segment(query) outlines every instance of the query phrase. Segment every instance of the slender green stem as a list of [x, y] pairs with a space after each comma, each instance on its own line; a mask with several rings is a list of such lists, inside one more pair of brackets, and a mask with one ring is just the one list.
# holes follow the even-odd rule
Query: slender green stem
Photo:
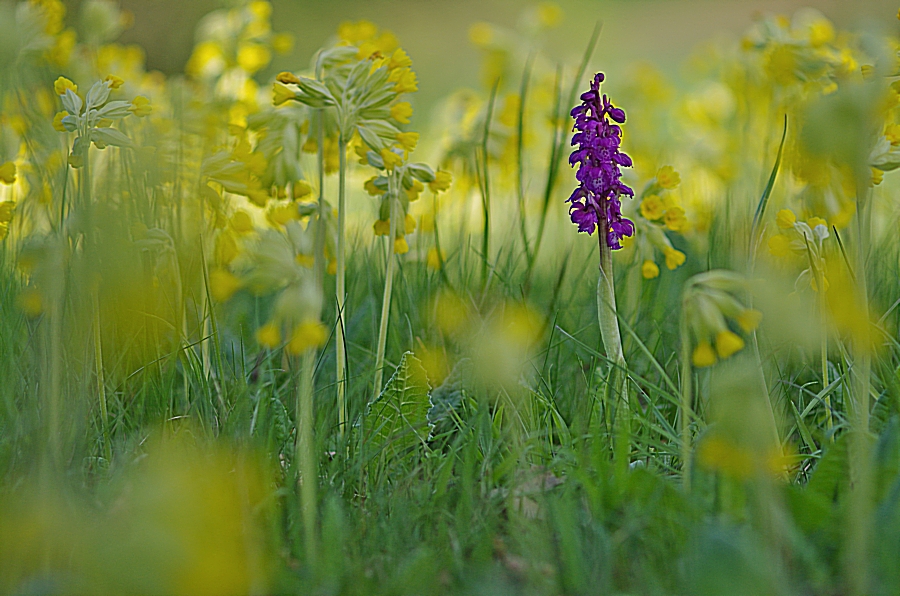
[[693, 416], [692, 409], [692, 385], [691, 342], [685, 309], [683, 303], [680, 321], [681, 349], [681, 398], [679, 422], [679, 431], [681, 438], [682, 482], [685, 491], [690, 491], [692, 460], [692, 441], [690, 423]]
[[631, 416], [626, 377], [626, 365], [618, 321], [611, 250], [606, 241], [606, 223], [602, 220], [598, 230], [600, 254], [600, 274], [598, 279], [597, 294], [598, 316], [601, 336], [607, 356], [611, 362], [610, 375], [610, 392], [615, 402], [615, 414], [614, 425], [616, 470], [622, 473], [629, 462], [631, 435]]
[[105, 389], [106, 385], [105, 373], [103, 365], [102, 340], [100, 323], [99, 289], [96, 287], [92, 301], [94, 357], [101, 418], [101, 428], [104, 445], [104, 455], [109, 465], [112, 459], [111, 448], [111, 442], [109, 430], [107, 397]]
[[872, 480], [871, 447], [869, 435], [869, 403], [871, 364], [871, 339], [868, 324], [869, 316], [867, 280], [867, 267], [870, 232], [868, 189], [858, 181], [857, 200], [857, 210], [856, 285], [856, 300], [860, 313], [860, 321], [864, 322], [863, 328], [855, 330], [853, 342], [852, 387], [850, 406], [850, 455], [849, 462], [851, 487], [848, 528], [849, 532], [845, 561], [849, 584], [849, 593], [855, 595], [869, 594], [870, 539], [872, 532]]
[[491, 120], [497, 91], [500, 82], [497, 78], [492, 88], [485, 117], [483, 136], [480, 150], [481, 164], [481, 187], [483, 212], [482, 265], [481, 277], [483, 287], [487, 287], [490, 242], [491, 216], [490, 194], [489, 155], [488, 146]]
[[373, 391], [373, 400], [380, 395], [383, 377], [384, 359], [392, 291], [392, 285], [396, 258], [394, 254], [393, 244], [396, 236], [399, 216], [395, 194], [394, 174], [390, 174], [389, 179], [389, 186], [388, 195], [390, 203], [390, 229], [387, 244], [387, 259], [383, 297], [375, 364], [375, 375]]
[[533, 56], [528, 57], [522, 77], [517, 124], [517, 193], [519, 212], [519, 221], [520, 235], [522, 240], [526, 258], [526, 263], [530, 264], [532, 260], [532, 255], [529, 244], [527, 230], [525, 208], [524, 167], [525, 110], [526, 100], [532, 64]]
[[343, 436], [344, 429], [346, 422], [345, 399], [346, 384], [345, 339], [345, 324], [346, 320], [345, 303], [345, 227], [346, 207], [345, 202], [346, 180], [346, 141], [341, 133], [339, 140], [339, 184], [337, 226], [336, 269], [336, 297], [337, 313], [336, 346], [337, 403], [339, 426], [339, 436]]
[[317, 485], [318, 479], [314, 430], [314, 376], [316, 352], [313, 348], [304, 352], [300, 359], [299, 381], [297, 385], [297, 398], [296, 409], [297, 415], [296, 458], [298, 465], [304, 534], [304, 543], [308, 566], [314, 568], [317, 554]]

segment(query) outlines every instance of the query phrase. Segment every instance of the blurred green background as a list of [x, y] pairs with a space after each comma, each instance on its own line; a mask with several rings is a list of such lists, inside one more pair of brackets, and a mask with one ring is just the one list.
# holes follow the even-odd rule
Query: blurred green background
[[[819, 9], [840, 28], [856, 28], [874, 22], [900, 27], [896, 17], [898, 4], [891, 0], [559, 0], [564, 13], [562, 24], [548, 35], [546, 50], [551, 58], [576, 62], [597, 20], [603, 21], [603, 32], [593, 63], [613, 74], [633, 60], [651, 60], [664, 68], [676, 66], [696, 44], [721, 34], [740, 35], [758, 14], [769, 12], [789, 14], [806, 5]], [[333, 34], [340, 21], [366, 19], [395, 32], [412, 58], [420, 80], [418, 101], [426, 106], [460, 86], [477, 86], [479, 55], [468, 39], [468, 28], [473, 22], [484, 21], [503, 27], [514, 27], [526, 7], [537, 3], [518, 0], [273, 0], [273, 29], [292, 33], [296, 37], [293, 55], [276, 57], [269, 70], [259, 74], [264, 77], [280, 70], [303, 70], [312, 54]], [[222, 0], [122, 0], [121, 5], [135, 15], [134, 26], [121, 37], [123, 43], [138, 43], [147, 51], [147, 67], [169, 74], [180, 72], [191, 51], [194, 29], [201, 16], [228, 3]], [[79, 0], [69, 0], [70, 15], [77, 15]]]

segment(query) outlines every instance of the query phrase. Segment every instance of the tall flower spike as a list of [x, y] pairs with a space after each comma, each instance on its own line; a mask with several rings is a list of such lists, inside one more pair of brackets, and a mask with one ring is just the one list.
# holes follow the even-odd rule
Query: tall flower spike
[[620, 195], [634, 197], [633, 189], [621, 182], [620, 166], [629, 168], [633, 162], [628, 155], [619, 151], [622, 133], [620, 125], [625, 122], [625, 111], [613, 106], [605, 94], [601, 95], [599, 88], [605, 77], [603, 73], [597, 73], [591, 84], [591, 89], [581, 95], [582, 103], [571, 110], [571, 115], [575, 121], [572, 145], [578, 145], [569, 158], [570, 165], [580, 164], [576, 177], [580, 185], [566, 201], [571, 203], [570, 216], [581, 232], [593, 233], [595, 227], [606, 225], [606, 240], [609, 247], [614, 250], [622, 248], [620, 242], [623, 237], [634, 235], [634, 223], [621, 215]]

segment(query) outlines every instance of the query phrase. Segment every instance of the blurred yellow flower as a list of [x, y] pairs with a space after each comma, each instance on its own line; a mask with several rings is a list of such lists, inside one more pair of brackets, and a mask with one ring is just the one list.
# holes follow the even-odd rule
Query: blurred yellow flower
[[234, 213], [229, 222], [232, 229], [239, 234], [244, 234], [253, 231], [254, 227], [250, 216], [245, 210], [239, 210]]
[[213, 299], [219, 302], [226, 302], [241, 286], [240, 280], [227, 270], [223, 268], [215, 268], [209, 272], [209, 279], [210, 293]]
[[753, 332], [758, 326], [762, 319], [762, 314], [760, 311], [753, 309], [745, 309], [735, 319], [738, 324], [744, 332], [749, 333]]
[[789, 229], [793, 227], [796, 222], [796, 215], [790, 209], [781, 209], [776, 216], [776, 223], [779, 228], [784, 229]]
[[664, 253], [667, 269], [673, 270], [684, 263], [686, 259], [685, 253], [673, 248], [667, 247], [664, 249]]
[[665, 212], [663, 203], [659, 196], [655, 195], [649, 195], [643, 199], [640, 205], [640, 210], [641, 214], [645, 219], [653, 221], [661, 218]]
[[717, 362], [716, 354], [709, 342], [703, 339], [694, 349], [692, 356], [692, 362], [695, 367], [700, 368], [711, 366]]
[[373, 226], [374, 232], [376, 236], [384, 236], [390, 233], [390, 220], [380, 220], [380, 219], [375, 222]]
[[132, 100], [132, 104], [129, 109], [136, 117], [143, 117], [149, 115], [152, 111], [152, 107], [148, 99], [143, 96], [137, 96]]
[[659, 276], [660, 270], [656, 263], [650, 260], [645, 260], [642, 265], [641, 270], [643, 278], [648, 279], [653, 279]]
[[327, 338], [327, 329], [317, 320], [308, 319], [295, 327], [292, 332], [287, 347], [288, 351], [295, 355], [300, 354], [309, 349], [316, 348], [324, 344]]
[[449, 189], [452, 180], [452, 176], [449, 171], [439, 170], [435, 174], [435, 180], [429, 183], [429, 188], [435, 193], [445, 191]]
[[493, 29], [491, 25], [485, 22], [476, 22], [470, 26], [468, 33], [470, 41], [475, 45], [483, 48], [490, 45], [493, 41], [494, 35]]
[[439, 270], [446, 257], [446, 253], [442, 250], [439, 252], [437, 248], [433, 247], [428, 250], [426, 261], [426, 266], [430, 269], [435, 270]]
[[392, 171], [394, 167], [402, 165], [403, 161], [402, 157], [388, 148], [383, 148], [380, 152], [384, 165], [385, 169]]
[[267, 47], [261, 44], [252, 42], [245, 42], [240, 44], [238, 48], [237, 59], [238, 65], [244, 70], [251, 74], [255, 73], [267, 65], [271, 60], [271, 52]]
[[410, 202], [413, 202], [419, 200], [419, 194], [424, 190], [424, 186], [419, 180], [413, 179], [410, 188], [406, 190], [407, 197]]
[[406, 254], [409, 250], [409, 246], [404, 236], [399, 238], [395, 239], [394, 246], [394, 254]]
[[62, 123], [62, 119], [69, 115], [67, 111], [60, 111], [55, 114], [52, 124], [53, 128], [59, 132], [66, 132], [66, 130]]
[[272, 323], [269, 323], [259, 328], [256, 332], [256, 340], [263, 348], [274, 349], [281, 343], [281, 334], [278, 326]]
[[687, 226], [687, 220], [684, 209], [678, 206], [667, 208], [663, 216], [665, 225], [668, 230], [679, 232], [684, 231]]
[[9, 185], [15, 184], [17, 177], [17, 169], [16, 164], [10, 161], [0, 165], [0, 182]]
[[406, 52], [401, 48], [397, 48], [392, 55], [388, 64], [388, 69], [393, 70], [398, 68], [411, 67], [412, 61]]
[[719, 357], [725, 359], [744, 348], [745, 343], [741, 337], [731, 331], [726, 329], [719, 332], [716, 336], [716, 349]]
[[295, 39], [294, 41], [294, 36], [288, 33], [278, 33], [273, 36], [271, 42], [272, 42], [272, 46], [276, 53], [283, 55], [289, 53], [293, 50]]
[[33, 318], [39, 316], [43, 311], [43, 302], [39, 291], [32, 287], [24, 290], [17, 296], [17, 303], [19, 307], [28, 317]]
[[125, 81], [119, 77], [111, 74], [104, 79], [104, 81], [109, 83], [110, 89], [118, 89], [123, 86]]
[[767, 244], [770, 254], [777, 257], [786, 257], [791, 254], [791, 250], [790, 246], [791, 242], [789, 238], [782, 234], [777, 234], [769, 238]]
[[677, 188], [680, 183], [680, 174], [671, 166], [667, 165], [659, 169], [656, 178], [661, 188], [670, 190]]
[[406, 93], [411, 93], [418, 90], [416, 73], [407, 68], [393, 70], [388, 80], [395, 83], [394, 90], [397, 94]]

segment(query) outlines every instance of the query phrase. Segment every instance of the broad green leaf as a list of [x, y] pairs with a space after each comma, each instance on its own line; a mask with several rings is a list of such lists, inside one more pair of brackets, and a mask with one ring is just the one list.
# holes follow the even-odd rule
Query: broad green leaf
[[429, 393], [430, 389], [422, 363], [409, 352], [405, 352], [402, 357], [396, 371], [378, 398], [368, 405], [364, 423], [364, 430], [373, 451], [384, 451], [384, 455], [390, 457], [421, 444], [425, 444], [429, 436], [428, 412], [430, 407]]

